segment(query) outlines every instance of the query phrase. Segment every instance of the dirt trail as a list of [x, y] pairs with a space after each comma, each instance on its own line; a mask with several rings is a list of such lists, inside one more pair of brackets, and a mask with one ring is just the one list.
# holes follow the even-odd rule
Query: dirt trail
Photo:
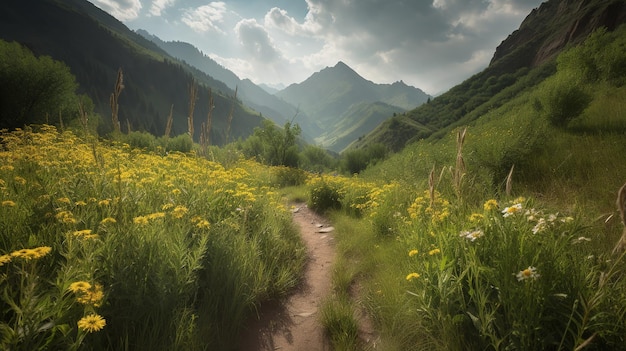
[[305, 269], [303, 283], [286, 300], [263, 305], [259, 311], [260, 319], [252, 318], [241, 336], [239, 351], [272, 351], [276, 350], [287, 351], [327, 351], [332, 349], [324, 333], [323, 329], [319, 321], [319, 309], [323, 300], [331, 290], [331, 278], [335, 252], [333, 245], [332, 229], [326, 220], [307, 208], [305, 204], [297, 203], [293, 215], [294, 222], [299, 226], [302, 238], [307, 248], [308, 260]]

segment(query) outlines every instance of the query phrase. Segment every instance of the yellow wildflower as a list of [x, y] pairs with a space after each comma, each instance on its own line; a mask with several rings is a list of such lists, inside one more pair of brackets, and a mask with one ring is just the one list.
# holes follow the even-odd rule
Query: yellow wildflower
[[16, 203], [14, 201], [8, 200], [6, 200], [2, 202], [2, 206], [5, 207], [12, 207], [16, 206]]
[[145, 217], [149, 220], [152, 220], [162, 218], [166, 217], [164, 212], [157, 212], [148, 215]]
[[48, 246], [41, 246], [43, 247], [39, 247], [32, 249], [35, 253], [36, 257], [34, 258], [40, 258], [45, 256], [51, 252], [52, 248]]
[[493, 199], [490, 199], [485, 202], [483, 207], [485, 211], [489, 211], [497, 209], [499, 206], [497, 200]]
[[11, 260], [11, 256], [10, 254], [0, 255], [0, 266], [4, 266], [3, 265], [10, 262]]
[[100, 224], [104, 225], [112, 223], [111, 224], [118, 222], [115, 219], [111, 217], [106, 217], [108, 218], [104, 218], [100, 223]]
[[91, 314], [87, 316], [80, 319], [77, 324], [79, 329], [89, 332], [93, 332], [98, 331], [102, 329], [106, 326], [106, 320], [102, 316], [95, 314]]
[[414, 256], [418, 254], [418, 250], [416, 249], [412, 249], [414, 250], [410, 250], [408, 254], [410, 258], [411, 257]]
[[188, 211], [188, 209], [184, 206], [176, 206], [172, 211], [172, 216], [175, 218], [179, 219], [183, 217]]
[[77, 206], [85, 206], [88, 204], [84, 201], [80, 200], [81, 201], [78, 201], [74, 204]]
[[85, 230], [74, 231], [73, 234], [74, 236], [79, 237], [80, 237], [91, 234], [92, 230], [88, 229], [83, 229]]
[[15, 182], [21, 185], [25, 185], [27, 182], [25, 178], [19, 176], [15, 176], [14, 179]]
[[13, 171], [14, 169], [15, 168], [11, 165], [2, 165], [4, 166], [0, 166], [0, 171]]
[[210, 223], [206, 220], [201, 220], [197, 222], [196, 227], [200, 228], [201, 229], [208, 229], [210, 227]]
[[420, 277], [420, 274], [414, 272], [409, 274], [408, 274], [405, 279], [408, 281], [410, 281], [414, 279], [416, 279]]
[[512, 203], [524, 203], [526, 200], [526, 198], [521, 196], [517, 198], [512, 201]]
[[431, 256], [437, 254], [439, 254], [441, 252], [440, 249], [436, 248], [434, 249], [429, 251], [428, 254]]
[[476, 223], [481, 221], [484, 219], [484, 215], [477, 213], [472, 213], [469, 217], [469, 221], [473, 223]]
[[70, 199], [66, 197], [61, 197], [63, 198], [59, 198], [58, 197], [57, 202], [68, 204], [72, 203]]
[[98, 284], [93, 285], [89, 289], [81, 290], [78, 294], [77, 298], [77, 302], [86, 305], [91, 305], [95, 307], [100, 307], [104, 296], [102, 285]]
[[27, 260], [29, 260], [34, 259], [38, 257], [38, 255], [34, 250], [30, 249], [23, 249], [12, 252], [11, 255], [14, 258], [21, 258]]
[[80, 293], [88, 291], [92, 286], [91, 285], [91, 284], [85, 281], [80, 281], [70, 284], [70, 285], [68, 289], [74, 293]]
[[100, 200], [98, 203], [99, 206], [108, 206], [110, 203], [110, 199], [103, 199], [105, 200]]
[[149, 223], [148, 218], [145, 216], [138, 216], [133, 219], [133, 221], [135, 224], [144, 225]]

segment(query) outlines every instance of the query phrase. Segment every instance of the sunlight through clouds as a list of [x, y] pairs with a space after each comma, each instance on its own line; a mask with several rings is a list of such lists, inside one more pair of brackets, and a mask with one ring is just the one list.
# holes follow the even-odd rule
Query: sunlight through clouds
[[184, 23], [196, 32], [205, 32], [212, 31], [224, 34], [226, 33], [217, 25], [222, 22], [226, 11], [226, 4], [223, 2], [212, 2], [207, 5], [204, 5], [194, 9], [189, 9], [183, 14], [182, 21]]
[[322, 69], [343, 61], [365, 78], [378, 83], [390, 83], [401, 80], [434, 95], [445, 91], [488, 66], [497, 46], [518, 27], [532, 9], [540, 5], [542, 0], [441, 0], [419, 1], [381, 0], [355, 1], [308, 0], [231, 0], [227, 1], [193, 0], [90, 0], [135, 29], [144, 29], [166, 40], [176, 40], [190, 43], [242, 78], [247, 78], [256, 83], [282, 84], [287, 85], [300, 82]]

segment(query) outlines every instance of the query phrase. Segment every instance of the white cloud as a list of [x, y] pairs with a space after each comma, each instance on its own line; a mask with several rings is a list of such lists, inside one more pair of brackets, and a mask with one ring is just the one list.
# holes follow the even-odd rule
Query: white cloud
[[184, 13], [181, 21], [195, 31], [201, 33], [210, 31], [214, 31], [219, 33], [224, 34], [224, 30], [220, 29], [219, 24], [223, 21], [226, 10], [226, 4], [223, 2], [212, 2], [207, 5], [200, 6], [194, 9], [187, 9]]
[[389, 83], [400, 80], [433, 94], [446, 90], [487, 66], [495, 49], [521, 22], [531, 9], [538, 6], [543, 0], [441, 0], [419, 1], [394, 0], [287, 0], [280, 2], [273, 0], [186, 0], [143, 0], [148, 11], [141, 12], [140, 0], [91, 0], [120, 19], [130, 20], [140, 16], [133, 24], [146, 23], [156, 28], [145, 28], [174, 40], [189, 41], [243, 78], [259, 82], [288, 84], [302, 81], [315, 72], [342, 60], [363, 76], [378, 83]]
[[161, 16], [162, 11], [168, 8], [173, 6], [175, 4], [176, 0], [154, 0], [151, 6], [149, 11], [150, 15], [155, 16]]
[[264, 27], [259, 24], [255, 19], [245, 19], [238, 22], [235, 27], [235, 31], [237, 34], [239, 41], [249, 55], [252, 60], [268, 63], [279, 59], [281, 56]]
[[93, 3], [116, 18], [121, 21], [133, 20], [139, 17], [140, 11], [142, 7], [140, 0], [91, 0]]

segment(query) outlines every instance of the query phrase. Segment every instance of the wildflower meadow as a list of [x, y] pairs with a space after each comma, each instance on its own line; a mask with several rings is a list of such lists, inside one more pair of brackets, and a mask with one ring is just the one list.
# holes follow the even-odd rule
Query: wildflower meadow
[[242, 159], [229, 168], [188, 153], [144, 152], [124, 144], [79, 137], [70, 132], [62, 132], [50, 126], [41, 126], [0, 133], [0, 312], [0, 348], [8, 350], [36, 350], [129, 349], [174, 350], [225, 349], [236, 336], [244, 319], [252, 313], [260, 302], [283, 294], [298, 283], [304, 259], [304, 250], [285, 203], [272, 185], [272, 169]]
[[[402, 184], [395, 181], [384, 183], [370, 179], [323, 176], [309, 180], [310, 205], [324, 204], [334, 211], [340, 253], [346, 257], [339, 265], [352, 273], [335, 282], [335, 286], [346, 286], [345, 290], [338, 289], [329, 303], [337, 311], [351, 304], [352, 311], [366, 308], [373, 317], [381, 335], [379, 350], [624, 350], [626, 292], [624, 253], [611, 250], [616, 242], [591, 221], [588, 214], [571, 210], [547, 208], [547, 204], [530, 197], [513, 197], [504, 193], [496, 198], [486, 198], [481, 201], [463, 197], [454, 173], [456, 165], [431, 174], [429, 182], [420, 190], [421, 184]], [[355, 332], [350, 342], [341, 341], [334, 345], [340, 349], [362, 350]], [[350, 303], [345, 297], [352, 294], [350, 286], [357, 283], [365, 286], [363, 295]], [[350, 323], [344, 322], [345, 329], [336, 328], [338, 317], [326, 325], [345, 334]]]

